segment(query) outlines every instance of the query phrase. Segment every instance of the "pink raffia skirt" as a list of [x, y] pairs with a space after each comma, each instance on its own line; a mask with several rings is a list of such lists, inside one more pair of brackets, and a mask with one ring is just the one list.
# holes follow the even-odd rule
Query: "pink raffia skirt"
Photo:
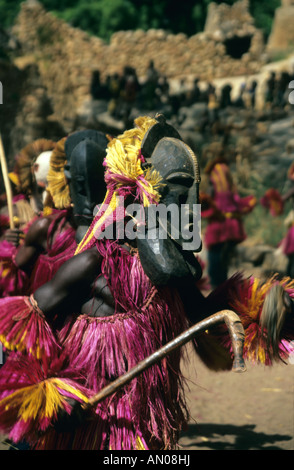
[[[63, 398], [68, 396], [84, 403], [108, 384], [126, 372], [186, 329], [189, 325], [178, 294], [167, 289], [156, 290], [145, 275], [137, 255], [133, 256], [117, 248], [108, 247], [106, 251], [101, 250], [105, 256], [102, 271], [109, 283], [110, 288], [114, 293], [118, 308], [113, 316], [100, 318], [80, 315], [71, 318], [61, 331], [53, 332], [37, 307], [23, 298], [9, 298], [0, 313], [0, 333], [10, 348], [20, 352], [11, 354], [0, 372], [0, 425], [0, 429], [15, 440], [25, 439], [37, 449], [124, 450], [149, 449], [171, 449], [176, 447], [180, 430], [185, 427], [188, 417], [183, 388], [184, 382], [180, 368], [182, 350], [178, 349], [161, 362], [152, 366], [115, 393], [91, 409], [91, 420], [76, 428], [70, 433], [57, 433], [52, 426], [60, 409], [70, 413], [70, 406]], [[23, 363], [14, 361], [14, 354], [22, 354]], [[17, 334], [18, 341], [8, 335], [12, 327]], [[13, 311], [20, 313], [7, 315], [14, 299]], [[40, 430], [44, 434], [39, 437]]]
[[229, 241], [243, 242], [246, 238], [246, 235], [242, 221], [237, 219], [231, 218], [227, 218], [223, 221], [219, 221], [215, 220], [208, 223], [206, 230], [204, 240], [205, 244], [208, 249], [213, 245]]
[[294, 253], [294, 225], [290, 227], [286, 235], [283, 239], [280, 244], [280, 248], [281, 247], [283, 252], [286, 256], [290, 255]]

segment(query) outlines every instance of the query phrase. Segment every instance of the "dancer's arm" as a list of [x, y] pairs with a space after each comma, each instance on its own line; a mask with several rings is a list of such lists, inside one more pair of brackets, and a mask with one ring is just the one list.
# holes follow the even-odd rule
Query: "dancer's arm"
[[15, 257], [15, 263], [18, 267], [24, 271], [30, 271], [33, 265], [37, 258], [45, 249], [47, 241], [47, 236], [51, 219], [45, 217], [36, 220], [31, 226], [28, 231], [26, 235], [24, 240], [24, 244], [20, 246]]
[[95, 247], [71, 258], [63, 264], [56, 274], [50, 281], [39, 288], [35, 291], [34, 296], [39, 308], [44, 314], [47, 320], [50, 321], [57, 316], [64, 318], [67, 315], [79, 312], [83, 303], [87, 300], [91, 292], [93, 283], [97, 277], [101, 272], [101, 263], [102, 259]]

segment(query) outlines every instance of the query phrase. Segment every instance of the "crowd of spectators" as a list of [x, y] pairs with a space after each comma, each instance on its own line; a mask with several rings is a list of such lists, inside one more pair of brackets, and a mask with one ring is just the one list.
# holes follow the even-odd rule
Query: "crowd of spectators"
[[[106, 81], [102, 83], [99, 70], [93, 72], [91, 87], [91, 95], [94, 100], [106, 100], [108, 104], [108, 112], [116, 119], [127, 121], [134, 107], [147, 111], [160, 109], [169, 106], [173, 115], [177, 115], [180, 107], [192, 105], [196, 103], [206, 103], [207, 107], [206, 113], [213, 122], [216, 118], [219, 111], [229, 106], [254, 109], [256, 102], [256, 91], [259, 83], [253, 79], [241, 84], [237, 97], [232, 98], [232, 87], [230, 83], [226, 83], [217, 91], [212, 83], [201, 84], [198, 78], [194, 79], [192, 86], [187, 86], [185, 78], [181, 80], [176, 92], [171, 93], [169, 80], [155, 68], [153, 61], [150, 61], [144, 81], [140, 83], [135, 69], [129, 65], [125, 67], [122, 74], [115, 73], [106, 77]], [[290, 73], [286, 72], [277, 73], [271, 72], [266, 84], [264, 101], [267, 108], [276, 107], [282, 107], [287, 104], [289, 91], [289, 84], [294, 78]]]

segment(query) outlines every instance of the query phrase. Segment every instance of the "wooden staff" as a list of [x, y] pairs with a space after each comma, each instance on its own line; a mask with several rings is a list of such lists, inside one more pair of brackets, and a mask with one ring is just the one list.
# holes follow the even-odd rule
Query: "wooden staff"
[[234, 357], [232, 370], [235, 372], [243, 372], [247, 370], [243, 358], [243, 349], [245, 334], [240, 318], [236, 313], [230, 310], [223, 310], [212, 315], [194, 325], [184, 332], [139, 363], [123, 375], [98, 392], [96, 395], [89, 399], [88, 403], [82, 406], [86, 409], [96, 405], [109, 396], [117, 391], [148, 368], [164, 358], [173, 351], [190, 341], [195, 335], [208, 329], [217, 324], [225, 322], [228, 328], [231, 338]]
[[7, 164], [4, 151], [1, 134], [0, 135], [0, 159], [2, 172], [4, 183], [7, 199], [8, 210], [9, 216], [10, 229], [14, 229], [15, 227], [14, 221], [13, 218], [13, 210], [12, 193], [11, 186], [8, 174]]

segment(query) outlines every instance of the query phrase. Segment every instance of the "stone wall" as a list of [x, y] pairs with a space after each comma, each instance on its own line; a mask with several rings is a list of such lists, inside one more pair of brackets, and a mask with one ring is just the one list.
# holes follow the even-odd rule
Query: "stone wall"
[[294, 48], [294, 30], [293, 26], [294, 22], [294, 0], [282, 0], [282, 6], [276, 9], [274, 20], [271, 33], [268, 40], [267, 47], [267, 53], [273, 57], [277, 56], [282, 53], [287, 54], [285, 53], [293, 52]]
[[249, 12], [249, 2], [246, 0], [238, 1], [231, 6], [225, 3], [217, 4], [213, 2], [209, 3], [205, 27], [204, 32], [213, 36], [219, 39], [224, 39], [225, 37], [234, 35], [241, 36], [249, 34], [254, 35], [257, 30], [254, 25], [254, 21]]
[[49, 97], [48, 97], [46, 88], [43, 84], [36, 64], [28, 64], [20, 69], [11, 63], [0, 59], [0, 81], [3, 87], [3, 104], [0, 105], [0, 129], [7, 158], [12, 166], [14, 157], [22, 147], [36, 139], [41, 138], [46, 138], [56, 140], [60, 139], [65, 135], [65, 131], [60, 123], [52, 117], [53, 111]]
[[14, 127], [14, 126], [18, 111], [20, 108], [21, 97], [24, 87], [23, 87], [25, 80], [25, 73], [6, 61], [0, 59], [0, 80], [2, 85], [3, 95], [3, 102], [0, 106], [0, 130], [4, 146], [4, 147], [8, 153], [10, 149], [10, 137], [11, 131]]
[[222, 37], [215, 37], [205, 32], [189, 37], [183, 34], [174, 35], [162, 30], [136, 31], [124, 31], [113, 34], [109, 45], [97, 37], [91, 36], [80, 30], [73, 27], [44, 10], [41, 4], [34, 0], [23, 2], [20, 13], [12, 31], [22, 46], [22, 53], [15, 63], [20, 64], [24, 56], [29, 57], [38, 65], [41, 79], [51, 100], [54, 112], [67, 130], [67, 120], [72, 120], [74, 114], [89, 97], [89, 92], [92, 73], [96, 68], [100, 71], [102, 80], [108, 75], [116, 72], [121, 73], [125, 65], [129, 65], [135, 68], [140, 79], [143, 80], [150, 60], [153, 60], [158, 71], [170, 79], [177, 79], [196, 76], [204, 80], [210, 80], [221, 77], [251, 74], [258, 72], [264, 59], [262, 55], [263, 48], [262, 35], [254, 28], [252, 19], [246, 9], [247, 2], [243, 0], [238, 1], [232, 12], [242, 12], [240, 23], [246, 23], [252, 37], [250, 48], [238, 61], [228, 55]]

